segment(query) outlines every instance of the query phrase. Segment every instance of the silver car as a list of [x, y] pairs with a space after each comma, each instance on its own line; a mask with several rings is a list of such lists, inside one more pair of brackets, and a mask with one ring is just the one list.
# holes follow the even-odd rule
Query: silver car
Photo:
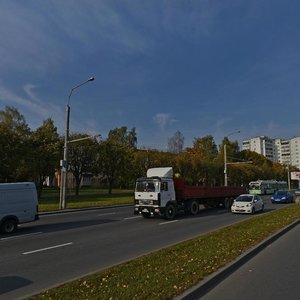
[[263, 211], [264, 209], [264, 203], [260, 196], [256, 195], [248, 194], [242, 194], [235, 199], [231, 207], [232, 214], [233, 213], [251, 213], [253, 214], [258, 211]]

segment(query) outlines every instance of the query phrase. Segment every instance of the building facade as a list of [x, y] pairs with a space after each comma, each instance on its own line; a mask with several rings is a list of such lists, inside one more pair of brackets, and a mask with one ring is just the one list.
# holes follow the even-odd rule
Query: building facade
[[300, 137], [295, 137], [291, 139], [273, 139], [266, 136], [260, 136], [246, 140], [242, 142], [242, 150], [249, 150], [263, 155], [267, 158], [274, 162], [278, 162], [282, 164], [295, 166], [300, 170]]
[[264, 156], [272, 161], [276, 162], [276, 153], [275, 140], [270, 138], [266, 136], [261, 136], [253, 138], [242, 142], [242, 150], [249, 150], [255, 152]]

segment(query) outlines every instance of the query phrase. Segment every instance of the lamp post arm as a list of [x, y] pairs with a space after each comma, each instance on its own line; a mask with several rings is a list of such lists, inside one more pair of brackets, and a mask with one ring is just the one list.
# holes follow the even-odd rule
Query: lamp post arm
[[87, 83], [90, 81], [93, 81], [94, 79], [94, 77], [90, 77], [89, 79], [74, 87], [70, 90], [70, 93], [68, 97], [68, 101], [67, 105], [69, 106], [70, 102], [70, 99], [72, 94], [74, 90]]

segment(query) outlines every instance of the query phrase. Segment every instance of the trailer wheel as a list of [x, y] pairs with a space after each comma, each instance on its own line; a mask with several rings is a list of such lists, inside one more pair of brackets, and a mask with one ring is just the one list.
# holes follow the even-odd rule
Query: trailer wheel
[[17, 221], [14, 219], [8, 219], [4, 221], [1, 225], [1, 232], [7, 234], [9, 234], [15, 232], [17, 229]]
[[197, 215], [199, 212], [199, 205], [197, 201], [196, 200], [192, 200], [191, 202], [190, 200], [189, 207], [189, 211], [191, 215]]
[[176, 208], [174, 204], [170, 203], [168, 205], [167, 203], [165, 214], [165, 219], [170, 220], [171, 220], [175, 217], [176, 213]]

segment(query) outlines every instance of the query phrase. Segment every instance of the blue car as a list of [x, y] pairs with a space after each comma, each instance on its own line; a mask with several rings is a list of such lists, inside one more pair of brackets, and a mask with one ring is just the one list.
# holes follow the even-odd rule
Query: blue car
[[288, 191], [286, 190], [278, 190], [271, 198], [272, 203], [290, 203], [294, 202], [294, 195]]

